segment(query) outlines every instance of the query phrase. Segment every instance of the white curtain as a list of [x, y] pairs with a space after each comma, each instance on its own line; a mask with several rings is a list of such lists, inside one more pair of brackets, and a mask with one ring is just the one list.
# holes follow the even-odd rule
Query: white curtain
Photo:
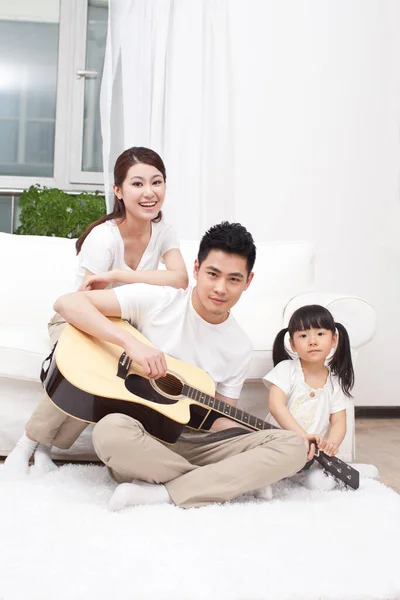
[[240, 60], [241, 46], [235, 33], [240, 27], [240, 20], [233, 9], [240, 4], [229, 0], [110, 0], [108, 40], [102, 86], [101, 110], [106, 189], [110, 190], [114, 162], [119, 153], [131, 146], [147, 146], [159, 152], [165, 162], [167, 171], [167, 197], [165, 208], [166, 218], [175, 225], [183, 239], [198, 239], [207, 227], [222, 220], [233, 220], [235, 212], [234, 185], [235, 155], [235, 90], [238, 86], [236, 56]]
[[117, 154], [131, 145], [148, 145], [161, 153], [168, 171], [166, 214], [183, 239], [198, 239], [208, 226], [223, 219], [240, 221], [252, 232], [257, 242], [284, 239], [303, 239], [313, 242], [317, 255], [316, 286], [319, 290], [341, 291], [367, 298], [379, 311], [382, 325], [375, 341], [359, 355], [356, 393], [366, 406], [378, 403], [394, 404], [393, 375], [398, 367], [398, 324], [400, 239], [397, 232], [400, 219], [399, 174], [400, 37], [398, 33], [400, 10], [399, 0], [279, 0], [110, 0], [110, 22], [102, 99], [102, 118], [107, 182]]

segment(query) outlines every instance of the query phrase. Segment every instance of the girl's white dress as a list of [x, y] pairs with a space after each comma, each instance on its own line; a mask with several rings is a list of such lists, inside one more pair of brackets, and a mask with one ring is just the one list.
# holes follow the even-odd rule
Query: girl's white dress
[[[300, 359], [281, 361], [263, 379], [264, 384], [269, 388], [273, 383], [286, 394], [286, 402], [287, 408], [302, 428], [309, 433], [314, 433], [325, 436], [329, 428], [331, 415], [347, 408], [348, 399], [343, 392], [339, 382], [338, 377], [329, 372], [325, 385], [318, 389], [311, 388], [305, 381]], [[266, 420], [272, 424], [279, 427], [277, 421], [269, 414]]]

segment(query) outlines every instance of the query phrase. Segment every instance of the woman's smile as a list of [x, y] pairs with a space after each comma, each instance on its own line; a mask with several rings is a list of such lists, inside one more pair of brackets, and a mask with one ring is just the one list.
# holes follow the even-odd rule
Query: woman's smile
[[153, 208], [155, 207], [158, 201], [152, 201], [150, 202], [139, 202], [139, 205], [144, 208]]

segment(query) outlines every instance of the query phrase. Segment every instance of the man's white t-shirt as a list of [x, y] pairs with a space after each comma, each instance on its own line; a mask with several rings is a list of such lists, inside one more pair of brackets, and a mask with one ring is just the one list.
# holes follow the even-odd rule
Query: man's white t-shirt
[[[106, 272], [117, 269], [131, 270], [124, 260], [125, 249], [123, 240], [117, 224], [113, 219], [95, 227], [85, 239], [78, 257], [78, 266], [76, 278], [76, 290], [83, 283], [87, 269], [95, 274]], [[179, 240], [174, 228], [163, 220], [157, 223], [152, 223], [152, 231], [150, 239], [136, 270], [157, 270], [162, 259], [166, 252], [174, 248], [179, 248]], [[120, 284], [115, 284], [111, 287], [116, 287]]]
[[[273, 383], [286, 394], [286, 406], [295, 419], [307, 433], [315, 433], [325, 436], [330, 424], [330, 415], [345, 409], [348, 405], [348, 400], [341, 387], [338, 378], [330, 372], [323, 388], [315, 389], [311, 388], [305, 381], [300, 359], [285, 360], [277, 364], [263, 379], [264, 384], [269, 388]], [[266, 420], [270, 423], [279, 427], [277, 421], [269, 414]]]
[[237, 323], [231, 313], [222, 324], [211, 324], [202, 319], [195, 310], [192, 303], [192, 286], [185, 290], [144, 284], [130, 284], [114, 289], [121, 308], [121, 317], [133, 325], [154, 345], [166, 353], [176, 358], [200, 367], [210, 375], [216, 386], [216, 392], [233, 399], [239, 398], [252, 355], [252, 345], [250, 339]]

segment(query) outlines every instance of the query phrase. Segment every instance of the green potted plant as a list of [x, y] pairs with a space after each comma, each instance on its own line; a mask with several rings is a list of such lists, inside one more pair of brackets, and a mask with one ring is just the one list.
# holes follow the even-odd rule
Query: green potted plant
[[83, 192], [77, 195], [72, 195], [55, 188], [50, 188], [34, 185], [22, 193], [19, 200], [20, 213], [19, 218], [20, 224], [14, 233], [22, 235], [35, 235], [74, 238], [79, 237], [89, 224], [95, 221], [107, 212], [104, 195], [97, 191], [93, 193]]

